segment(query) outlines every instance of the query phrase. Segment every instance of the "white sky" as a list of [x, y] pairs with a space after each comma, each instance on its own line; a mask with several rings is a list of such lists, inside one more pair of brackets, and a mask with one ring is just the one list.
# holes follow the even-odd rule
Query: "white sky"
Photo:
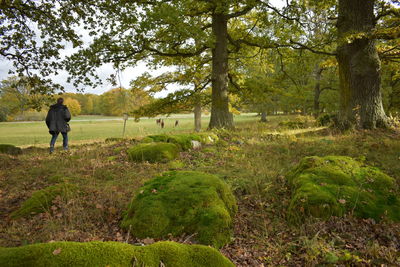
[[[128, 89], [130, 81], [141, 75], [143, 73], [147, 71], [154, 75], [159, 75], [168, 70], [168, 68], [161, 68], [157, 70], [150, 70], [147, 68], [145, 63], [141, 63], [134, 67], [130, 67], [120, 73], [121, 86]], [[116, 74], [116, 72], [113, 68], [111, 64], [106, 65], [98, 69], [98, 74], [103, 80], [103, 86], [96, 88], [89, 88], [84, 92], [86, 93], [102, 94], [114, 87], [105, 80], [112, 74]], [[64, 86], [67, 92], [77, 92], [73, 85], [66, 82], [67, 74], [66, 72], [61, 72], [60, 74], [53, 78], [53, 81], [60, 84]], [[9, 75], [8, 73], [11, 68], [12, 70], [12, 63], [8, 61], [3, 58], [0, 58], [0, 80], [6, 79]], [[282, 7], [286, 0], [270, 0], [271, 4], [277, 7]], [[156, 97], [163, 97], [173, 90], [170, 90], [162, 92], [156, 94]], [[71, 49], [67, 49], [63, 54], [70, 54], [72, 53]]]

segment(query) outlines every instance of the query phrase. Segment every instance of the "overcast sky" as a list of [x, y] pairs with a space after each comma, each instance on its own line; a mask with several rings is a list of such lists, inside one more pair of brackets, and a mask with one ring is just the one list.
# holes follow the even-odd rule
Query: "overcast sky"
[[[132, 67], [128, 68], [120, 73], [121, 86], [128, 89], [130, 81], [141, 75], [143, 73], [147, 71], [154, 75], [158, 75], [164, 72], [168, 71], [168, 68], [162, 68], [154, 71], [152, 71], [147, 68], [145, 63], [139, 63], [136, 67]], [[111, 64], [103, 66], [97, 70], [98, 74], [103, 80], [103, 86], [96, 88], [91, 88], [84, 91], [87, 93], [101, 94], [110, 89], [114, 87], [109, 83], [105, 80], [112, 74], [116, 74], [116, 70], [114, 70]], [[58, 83], [64, 86], [67, 92], [77, 92], [73, 85], [66, 83], [67, 73], [62, 71], [60, 74], [53, 78], [52, 78], [54, 82]], [[5, 58], [0, 58], [0, 80], [6, 79], [9, 75], [8, 72], [12, 67], [12, 63], [4, 59]], [[285, 0], [272, 0], [270, 1], [274, 6], [279, 7], [283, 6]], [[172, 89], [167, 92], [161, 92], [156, 95], [156, 97], [161, 97], [166, 96], [167, 93], [173, 91]], [[65, 50], [62, 54], [65, 55], [71, 54], [74, 51], [70, 48]]]

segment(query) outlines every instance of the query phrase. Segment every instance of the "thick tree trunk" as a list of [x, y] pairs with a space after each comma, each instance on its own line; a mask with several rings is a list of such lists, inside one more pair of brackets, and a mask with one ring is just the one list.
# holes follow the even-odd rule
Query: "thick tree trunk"
[[194, 112], [194, 117], [195, 131], [198, 132], [201, 130], [201, 114], [202, 116], [201, 102], [199, 101], [195, 103]]
[[227, 19], [225, 15], [221, 14], [213, 14], [212, 19], [212, 30], [215, 37], [215, 46], [212, 50], [212, 95], [211, 116], [209, 126], [209, 128], [233, 128], [233, 116], [229, 111], [228, 88], [228, 61], [227, 38]]
[[[339, 45], [337, 51], [337, 57], [339, 65], [340, 91], [340, 98], [339, 127], [343, 129], [353, 128], [358, 122], [360, 127], [366, 129], [370, 129], [387, 126], [387, 118], [383, 109], [381, 91], [380, 61], [377, 52], [374, 41], [361, 36], [373, 29], [375, 25], [375, 20], [373, 12], [374, 0], [339, 0], [339, 19], [337, 24], [339, 37]], [[359, 37], [357, 38], [350, 36], [359, 33]]]
[[262, 111], [261, 114], [261, 122], [267, 122], [267, 112], [266, 111]]

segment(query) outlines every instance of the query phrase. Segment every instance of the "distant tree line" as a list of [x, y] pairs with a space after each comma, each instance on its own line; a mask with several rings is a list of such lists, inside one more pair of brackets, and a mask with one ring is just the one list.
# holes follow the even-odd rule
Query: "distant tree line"
[[85, 93], [87, 94], [77, 93], [66, 93], [58, 95], [53, 95], [39, 94], [31, 90], [29, 84], [25, 78], [10, 77], [0, 83], [0, 121], [29, 120], [42, 120], [49, 106], [55, 103], [55, 99], [59, 97], [63, 97], [73, 116], [80, 115], [93, 115], [120, 116], [125, 113], [129, 113], [138, 108], [144, 105], [149, 104], [153, 101], [153, 97], [143, 90], [135, 88], [128, 89], [120, 88], [114, 88], [100, 95]]

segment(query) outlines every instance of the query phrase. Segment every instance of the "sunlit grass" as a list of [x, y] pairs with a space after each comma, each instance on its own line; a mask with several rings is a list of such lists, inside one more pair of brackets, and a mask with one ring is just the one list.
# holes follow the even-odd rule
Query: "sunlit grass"
[[[80, 116], [73, 119], [70, 123], [72, 130], [69, 134], [70, 145], [74, 145], [99, 141], [104, 141], [104, 139], [111, 137], [122, 137], [123, 133], [123, 127], [124, 123], [121, 117], [90, 116]], [[5, 143], [20, 146], [29, 146], [33, 145], [38, 146], [47, 145], [50, 141], [50, 137], [45, 121], [39, 122], [22, 122], [0, 123], [0, 144]], [[139, 122], [135, 122], [131, 117], [126, 124], [125, 137], [132, 138], [144, 136], [150, 134], [185, 132], [193, 131], [194, 125], [193, 114], [176, 114], [169, 117], [163, 117], [166, 126], [162, 129], [155, 121], [155, 118], [142, 118]], [[259, 119], [253, 114], [244, 114], [235, 116], [235, 122], [239, 124], [244, 121], [250, 121]], [[203, 130], [207, 128], [209, 120], [209, 116], [203, 116], [202, 121]], [[179, 121], [178, 127], [174, 127], [176, 119]], [[59, 139], [58, 146], [61, 143]]]

